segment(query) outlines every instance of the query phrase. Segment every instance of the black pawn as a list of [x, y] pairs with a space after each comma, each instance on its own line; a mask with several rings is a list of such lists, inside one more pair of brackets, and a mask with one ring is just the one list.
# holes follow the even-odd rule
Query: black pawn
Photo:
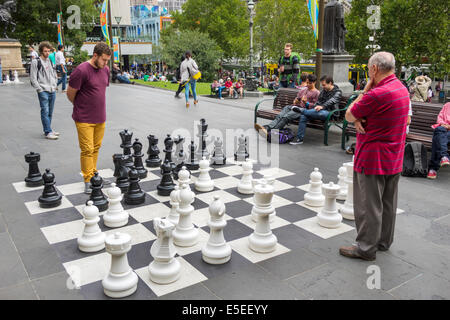
[[148, 156], [146, 160], [146, 166], [151, 168], [158, 167], [161, 165], [161, 160], [159, 157], [160, 150], [159, 150], [157, 145], [158, 143], [158, 139], [154, 137], [156, 136], [150, 135], [147, 138], [149, 142], [149, 147], [147, 152]]
[[129, 178], [130, 184], [128, 190], [125, 194], [124, 199], [125, 203], [131, 205], [136, 205], [141, 204], [145, 202], [145, 194], [141, 189], [139, 184], [140, 178], [139, 180], [139, 175], [137, 170], [133, 168], [129, 172]]
[[160, 184], [157, 187], [158, 192], [157, 190], [158, 195], [165, 196], [170, 196], [170, 193], [174, 190], [175, 186], [175, 185], [172, 179], [172, 169], [170, 164], [168, 160], [165, 160], [161, 167], [161, 172], [162, 176]]
[[147, 177], [147, 173], [148, 173], [147, 169], [144, 168], [142, 157], [143, 159], [142, 146], [143, 148], [142, 143], [139, 142], [139, 139], [136, 138], [135, 141], [132, 146], [133, 149], [134, 167], [137, 171], [140, 179], [143, 179]]
[[195, 153], [195, 145], [193, 140], [191, 140], [190, 155], [190, 162], [186, 164], [187, 169], [192, 170], [198, 170], [199, 168], [199, 163], [196, 158]]
[[169, 133], [164, 141], [165, 149], [162, 151], [165, 152], [165, 156], [164, 163], [167, 159], [169, 161], [171, 168], [172, 172], [174, 170], [176, 166], [174, 162], [172, 160], [172, 154], [173, 150], [172, 150], [174, 142], [170, 135]]
[[121, 189], [122, 193], [126, 193], [128, 191], [129, 183], [130, 185], [129, 178], [129, 172], [131, 169], [125, 165], [125, 157], [123, 156], [118, 159], [119, 165], [118, 175], [116, 179], [116, 186]]
[[43, 180], [42, 175], [39, 170], [38, 163], [40, 160], [40, 155], [39, 153], [30, 152], [30, 153], [25, 155], [25, 161], [29, 164], [29, 168], [27, 177], [25, 178], [26, 186], [29, 187], [35, 187], [43, 185]]
[[95, 172], [94, 176], [90, 179], [91, 187], [92, 191], [89, 200], [85, 202], [87, 203], [89, 201], [92, 201], [94, 206], [95, 205], [98, 209], [100, 213], [101, 212], [107, 210], [108, 206], [108, 201], [105, 195], [104, 195], [102, 191], [103, 185], [103, 179], [99, 176], [98, 172]]
[[122, 143], [120, 146], [123, 150], [123, 155], [128, 156], [130, 157], [126, 157], [126, 162], [128, 167], [132, 167], [133, 165], [133, 160], [131, 154], [132, 143], [131, 143], [133, 132], [129, 131], [125, 129], [119, 133], [120, 137], [121, 137]]
[[46, 169], [44, 174], [42, 176], [44, 183], [44, 189], [42, 195], [38, 198], [39, 206], [42, 208], [51, 208], [59, 206], [61, 203], [62, 197], [57, 191], [55, 187], [55, 178], [54, 174], [50, 172], [50, 169]]

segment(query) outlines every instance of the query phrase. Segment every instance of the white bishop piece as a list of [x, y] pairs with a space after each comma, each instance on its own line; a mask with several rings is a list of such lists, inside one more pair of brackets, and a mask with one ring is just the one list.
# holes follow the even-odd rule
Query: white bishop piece
[[187, 185], [183, 184], [180, 191], [179, 196], [179, 206], [177, 210], [179, 217], [179, 221], [173, 233], [173, 240], [175, 245], [182, 247], [189, 247], [195, 245], [198, 241], [199, 232], [197, 228], [192, 224], [191, 215], [194, 211], [194, 207], [190, 204], [194, 201], [194, 193], [188, 189]]
[[179, 206], [179, 195], [180, 191], [178, 185], [176, 185], [174, 190], [170, 193], [170, 203], [171, 207], [168, 217], [167, 215], [167, 220], [170, 221], [175, 227], [178, 223], [179, 219], [179, 215], [177, 211], [177, 210]]
[[315, 207], [319, 207], [324, 205], [325, 198], [323, 194], [321, 189], [322, 183], [322, 174], [320, 173], [318, 168], [314, 168], [314, 170], [310, 175], [310, 179], [309, 183], [310, 183], [309, 191], [304, 196], [304, 203], [307, 205]]
[[108, 201], [109, 203], [107, 212], [103, 215], [104, 225], [111, 228], [115, 228], [125, 226], [128, 222], [129, 214], [123, 208], [121, 203], [122, 197], [121, 189], [117, 187], [115, 183], [111, 183], [111, 188], [107, 189]]
[[209, 174], [210, 168], [209, 169], [209, 164], [210, 162], [205, 158], [207, 157], [203, 157], [199, 164], [200, 170], [199, 168], [200, 173], [198, 178], [195, 182], [194, 184], [197, 191], [204, 192], [212, 191], [214, 188], [214, 182], [211, 178]]
[[271, 252], [276, 249], [277, 241], [277, 237], [272, 232], [270, 228], [269, 217], [275, 210], [271, 203], [273, 198], [274, 190], [273, 186], [267, 183], [266, 179], [261, 179], [254, 187], [254, 204], [252, 211], [257, 216], [257, 220], [254, 232], [249, 237], [249, 245], [250, 249], [256, 252], [265, 253]]
[[252, 179], [253, 168], [253, 164], [251, 160], [250, 159], [246, 159], [246, 161], [242, 164], [243, 174], [242, 178], [238, 184], [238, 188], [237, 189], [239, 193], [246, 194], [253, 194], [253, 186], [252, 182], [253, 178]]
[[353, 174], [354, 166], [353, 162], [348, 162], [343, 164], [346, 169], [347, 175], [345, 180], [348, 187], [347, 196], [346, 200], [344, 204], [339, 210], [339, 211], [345, 219], [351, 220], [355, 220], [354, 214], [353, 199]]
[[214, 201], [209, 205], [210, 218], [208, 222], [208, 226], [210, 227], [210, 236], [208, 241], [202, 249], [202, 257], [205, 262], [212, 264], [222, 264], [227, 262], [230, 260], [232, 251], [230, 245], [226, 243], [225, 238], [224, 240], [223, 230], [227, 224], [224, 218], [225, 210], [225, 204], [221, 201], [219, 196], [214, 196]]
[[108, 235], [105, 240], [106, 247], [106, 251], [111, 254], [111, 267], [107, 276], [103, 279], [102, 284], [105, 295], [114, 298], [122, 298], [132, 294], [137, 290], [138, 277], [128, 264], [127, 254], [131, 249], [131, 238], [129, 234], [116, 232], [116, 233]]
[[324, 208], [317, 214], [318, 223], [322, 226], [328, 228], [338, 228], [342, 221], [342, 216], [338, 212], [336, 202], [336, 198], [340, 190], [340, 186], [330, 182], [331, 183], [322, 185], [322, 191], [326, 199]]
[[88, 202], [83, 211], [84, 218], [83, 221], [85, 225], [83, 231], [82, 235], [77, 239], [79, 250], [85, 252], [96, 252], [102, 250], [105, 246], [105, 234], [99, 229], [98, 223], [100, 220], [98, 207], [94, 206], [92, 201], [88, 201]]
[[[275, 180], [273, 177], [269, 175], [265, 175], [263, 179], [253, 179], [252, 181], [253, 189], [258, 184], [262, 183], [263, 180], [266, 181], [267, 185], [272, 187], [273, 191], [274, 189], [273, 187]], [[256, 194], [253, 198], [253, 203], [255, 204], [252, 208], [251, 213], [251, 219], [255, 222], [259, 221], [258, 220], [258, 215], [255, 211], [256, 206]], [[269, 218], [269, 222], [273, 222], [274, 218], [276, 215], [276, 211], [275, 208], [271, 214], [270, 212]], [[272, 195], [273, 197], [273, 192]]]
[[338, 200], [346, 200], [347, 196], [348, 186], [346, 182], [347, 172], [345, 166], [341, 166], [343, 167], [340, 167], [338, 173], [339, 173], [337, 177], [338, 177], [338, 185], [341, 187], [339, 195], [337, 197]]
[[173, 241], [172, 234], [175, 227], [171, 222], [160, 218], [154, 218], [154, 228], [157, 235], [157, 239], [153, 244], [151, 248], [150, 253], [154, 259], [148, 267], [150, 278], [153, 282], [160, 284], [166, 284], [171, 283], [180, 278], [181, 266], [178, 260], [175, 259], [176, 251]]

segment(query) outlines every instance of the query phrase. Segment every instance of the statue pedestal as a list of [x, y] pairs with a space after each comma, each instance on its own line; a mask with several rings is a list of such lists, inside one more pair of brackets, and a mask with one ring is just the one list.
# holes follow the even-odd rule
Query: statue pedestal
[[353, 85], [349, 81], [348, 77], [349, 69], [349, 65], [352, 61], [355, 56], [346, 54], [334, 55], [327, 55], [323, 54], [322, 57], [322, 72], [321, 76], [326, 75], [332, 76], [335, 84], [339, 87], [342, 91], [343, 96], [350, 96], [353, 92]]
[[25, 75], [26, 71], [22, 64], [21, 49], [22, 45], [18, 40], [12, 39], [0, 39], [0, 54], [2, 61], [2, 73], [5, 74], [9, 73], [9, 70], [12, 70], [12, 73], [16, 69], [19, 75]]

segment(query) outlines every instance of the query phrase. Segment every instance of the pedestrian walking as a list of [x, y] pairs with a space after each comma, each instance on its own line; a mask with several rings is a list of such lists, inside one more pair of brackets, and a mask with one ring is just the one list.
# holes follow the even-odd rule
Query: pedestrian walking
[[58, 52], [56, 52], [55, 56], [56, 66], [57, 70], [61, 76], [57, 83], [57, 88], [61, 83], [62, 85], [62, 92], [66, 92], [67, 73], [65, 57], [64, 56], [64, 48], [62, 45], [58, 45]]
[[186, 108], [189, 108], [190, 104], [189, 103], [189, 88], [192, 87], [192, 92], [194, 99], [194, 105], [197, 105], [198, 103], [196, 88], [196, 82], [197, 82], [196, 78], [199, 73], [197, 64], [193, 58], [190, 51], [185, 52], [185, 60], [181, 64], [180, 68], [181, 76], [181, 82], [187, 81], [185, 88]]

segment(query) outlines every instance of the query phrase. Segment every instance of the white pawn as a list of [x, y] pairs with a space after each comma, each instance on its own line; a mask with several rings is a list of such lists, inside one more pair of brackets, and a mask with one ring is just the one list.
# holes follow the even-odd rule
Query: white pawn
[[261, 253], [266, 253], [274, 251], [276, 249], [277, 241], [277, 237], [272, 232], [270, 228], [269, 215], [275, 211], [274, 207], [272, 205], [272, 200], [274, 192], [273, 186], [267, 183], [266, 179], [262, 179], [254, 188], [254, 199], [255, 203], [252, 210], [257, 216], [257, 220], [254, 232], [249, 237], [249, 246], [251, 250]]
[[186, 184], [189, 186], [190, 183], [192, 182], [190, 178], [190, 174], [188, 170], [187, 170], [185, 166], [183, 166], [181, 170], [180, 170], [178, 174], [178, 178], [179, 186], [183, 185], [181, 184]]
[[121, 227], [127, 225], [129, 216], [128, 212], [124, 210], [121, 203], [122, 197], [121, 189], [117, 187], [115, 183], [112, 183], [110, 188], [107, 189], [108, 201], [109, 203], [107, 212], [103, 215], [104, 225], [108, 227], [113, 228]]
[[[273, 187], [275, 180], [272, 176], [268, 175], [264, 175], [264, 178], [262, 179], [253, 179], [252, 182], [253, 189], [258, 184], [262, 183], [262, 180], [265, 180], [267, 184], [268, 185]], [[255, 212], [254, 209], [256, 207], [252, 207], [251, 214], [251, 219], [255, 222], [257, 222], [258, 216]], [[269, 216], [269, 222], [272, 223], [276, 215], [276, 210], [274, 209], [272, 213]], [[256, 204], [255, 196], [254, 195], [253, 200], [254, 204]]]
[[338, 200], [346, 200], [348, 188], [348, 186], [345, 180], [346, 180], [347, 174], [346, 168], [343, 166], [339, 168], [338, 180], [338, 185], [341, 187], [339, 195], [337, 197]]
[[242, 178], [238, 184], [238, 188], [237, 189], [239, 193], [246, 194], [253, 194], [253, 187], [252, 183], [253, 177], [252, 179], [253, 168], [253, 164], [251, 160], [250, 159], [246, 159], [246, 161], [242, 164], [243, 174]]
[[9, 84], [13, 82], [10, 81], [9, 74], [6, 74], [6, 77], [5, 84]]
[[202, 159], [199, 163], [200, 169], [199, 168], [200, 173], [198, 178], [195, 182], [194, 185], [196, 190], [201, 192], [205, 192], [212, 191], [214, 188], [214, 182], [211, 178], [209, 174], [210, 169], [209, 166], [209, 162], [204, 155]]
[[96, 252], [102, 250], [105, 246], [105, 234], [99, 229], [98, 223], [100, 220], [98, 207], [94, 206], [92, 201], [88, 201], [88, 202], [83, 211], [84, 218], [83, 221], [85, 225], [83, 231], [82, 235], [77, 240], [78, 246], [80, 251], [87, 252]]
[[339, 211], [345, 219], [351, 220], [355, 220], [354, 214], [353, 199], [353, 174], [354, 166], [353, 162], [348, 162], [343, 164], [346, 169], [346, 174], [347, 172], [346, 180], [345, 180], [348, 187], [346, 201], [345, 201], [343, 206], [339, 209]]
[[224, 203], [220, 200], [220, 196], [215, 195], [213, 202], [209, 205], [210, 218], [208, 222], [208, 226], [210, 227], [210, 236], [208, 241], [202, 249], [202, 257], [204, 261], [210, 264], [222, 264], [227, 262], [230, 260], [232, 251], [230, 245], [226, 243], [225, 238], [224, 240], [223, 230], [227, 224], [226, 220], [224, 218], [225, 211], [225, 207]]
[[106, 247], [106, 251], [111, 254], [111, 267], [109, 273], [102, 281], [102, 287], [103, 285], [105, 295], [114, 298], [122, 298], [132, 294], [137, 290], [138, 277], [129, 265], [127, 257], [127, 253], [131, 250], [131, 238], [129, 234], [116, 232], [116, 233], [108, 235], [105, 240]]
[[176, 251], [173, 241], [172, 233], [175, 227], [171, 222], [160, 218], [155, 218], [153, 221], [157, 237], [151, 248], [150, 253], [154, 259], [149, 265], [148, 267], [150, 278], [153, 282], [160, 284], [166, 284], [171, 283], [179, 279], [181, 271], [181, 266], [179, 261], [175, 259]]
[[309, 191], [304, 196], [304, 203], [307, 205], [315, 207], [319, 207], [324, 205], [325, 199], [324, 194], [323, 196], [321, 188], [322, 184], [322, 174], [320, 173], [318, 168], [314, 168], [314, 170], [310, 175], [310, 179], [309, 183], [310, 183]]
[[168, 217], [167, 215], [167, 220], [170, 221], [175, 227], [178, 223], [179, 219], [179, 215], [177, 211], [177, 210], [179, 206], [179, 194], [180, 190], [178, 185], [176, 185], [174, 190], [170, 193], [170, 203], [171, 207]]
[[330, 182], [331, 183], [322, 185], [322, 191], [325, 196], [325, 205], [322, 209], [317, 215], [318, 223], [322, 226], [328, 228], [338, 228], [342, 221], [342, 216], [338, 212], [336, 202], [336, 198], [340, 190], [340, 186]]
[[198, 228], [195, 227], [192, 222], [191, 215], [194, 211], [194, 208], [191, 204], [195, 196], [193, 192], [189, 190], [186, 184], [182, 184], [179, 196], [179, 206], [177, 211], [179, 214], [179, 221], [173, 233], [173, 240], [175, 245], [182, 247], [189, 247], [195, 245], [198, 241], [199, 233]]
[[16, 84], [20, 84], [22, 83], [19, 79], [18, 73], [16, 69], [14, 72], [14, 83]]

